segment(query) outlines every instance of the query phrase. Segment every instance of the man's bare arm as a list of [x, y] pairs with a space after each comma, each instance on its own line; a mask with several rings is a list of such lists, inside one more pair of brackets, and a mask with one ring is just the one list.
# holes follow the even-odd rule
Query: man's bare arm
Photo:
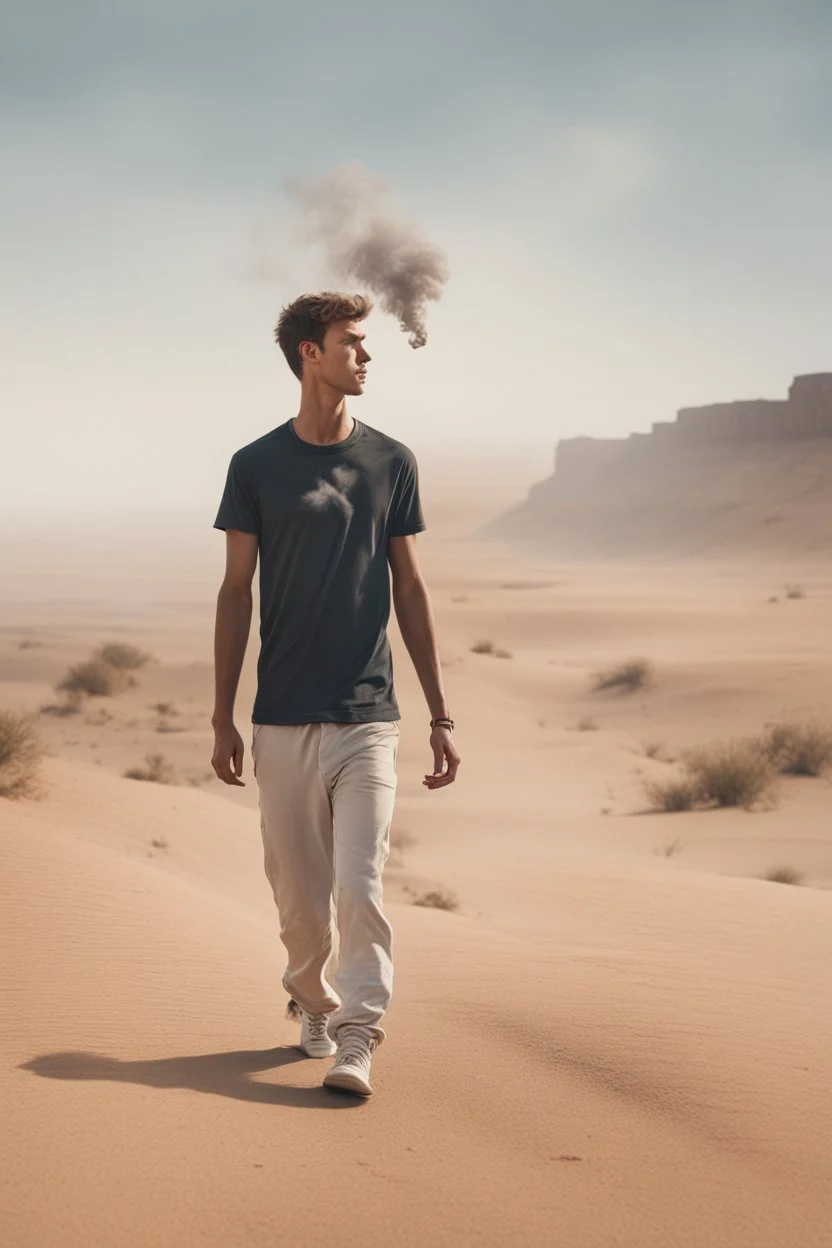
[[227, 784], [241, 786], [244, 751], [243, 741], [234, 724], [234, 705], [250, 629], [252, 609], [252, 583], [258, 555], [258, 539], [256, 534], [230, 529], [226, 533], [226, 571], [217, 599], [214, 645], [215, 671], [215, 701], [212, 722], [215, 732], [215, 745], [212, 764], [217, 776]]
[[[433, 614], [428, 591], [419, 567], [415, 536], [391, 537], [388, 542], [388, 556], [393, 578], [393, 597], [396, 616], [404, 642], [425, 695], [432, 719], [448, 716], [448, 706], [443, 686]], [[430, 742], [434, 757], [434, 773], [425, 775], [424, 782], [429, 789], [440, 788], [454, 781], [460, 760], [450, 729], [438, 727], [432, 730]]]

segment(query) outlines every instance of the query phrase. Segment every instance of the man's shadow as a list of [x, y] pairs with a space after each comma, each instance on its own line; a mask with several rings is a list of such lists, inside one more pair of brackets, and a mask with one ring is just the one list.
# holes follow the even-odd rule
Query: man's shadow
[[259, 1081], [250, 1077], [260, 1072], [273, 1070], [308, 1058], [299, 1050], [288, 1046], [274, 1049], [224, 1052], [138, 1061], [128, 1061], [88, 1052], [56, 1052], [36, 1057], [18, 1067], [43, 1077], [56, 1079], [125, 1082], [163, 1089], [181, 1088], [258, 1103], [312, 1109], [348, 1108], [364, 1102], [364, 1098], [352, 1094], [328, 1090], [322, 1087], [304, 1088]]

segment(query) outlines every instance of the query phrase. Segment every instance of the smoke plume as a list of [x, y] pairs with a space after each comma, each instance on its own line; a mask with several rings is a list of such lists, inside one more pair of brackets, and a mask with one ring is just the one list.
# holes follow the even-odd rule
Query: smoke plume
[[317, 180], [293, 179], [287, 184], [288, 193], [301, 209], [307, 239], [323, 246], [329, 268], [339, 280], [353, 280], [378, 297], [382, 310], [395, 316], [415, 349], [427, 342], [427, 303], [438, 300], [450, 273], [446, 254], [422, 235], [412, 223], [399, 219], [389, 210], [389, 188], [358, 163], [339, 167]]

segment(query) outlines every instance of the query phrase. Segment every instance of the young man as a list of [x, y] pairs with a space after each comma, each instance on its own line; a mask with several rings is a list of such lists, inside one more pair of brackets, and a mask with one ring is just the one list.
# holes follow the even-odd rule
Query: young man
[[[429, 595], [419, 568], [414, 536], [425, 528], [419, 496], [416, 460], [408, 447], [348, 415], [344, 397], [362, 395], [370, 361], [362, 325], [372, 307], [366, 297], [325, 293], [302, 296], [282, 311], [275, 337], [302, 386], [299, 415], [233, 454], [215, 526], [226, 531], [226, 570], [217, 605], [215, 643], [214, 771], [226, 784], [241, 785], [244, 744], [234, 724], [234, 703], [250, 626], [253, 576], [259, 553], [261, 636], [252, 749], [259, 794], [266, 869], [278, 908], [280, 933], [288, 955], [283, 984], [301, 1021], [300, 1047], [310, 1056], [335, 1059], [324, 1085], [369, 1096], [372, 1053], [385, 1037], [382, 1022], [392, 991], [392, 931], [380, 905], [395, 793], [399, 722], [387, 631], [390, 607], [390, 568], [397, 621], [429, 706], [434, 770], [422, 781], [431, 792], [454, 782], [459, 764], [443, 688]], [[339, 937], [337, 967], [330, 983], [325, 972], [332, 948], [333, 908]]]

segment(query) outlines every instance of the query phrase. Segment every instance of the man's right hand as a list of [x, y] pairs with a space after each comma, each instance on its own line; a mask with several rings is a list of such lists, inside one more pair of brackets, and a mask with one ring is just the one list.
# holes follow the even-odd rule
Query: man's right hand
[[243, 768], [244, 746], [242, 737], [232, 722], [231, 724], [215, 727], [215, 744], [212, 759], [212, 766], [218, 778], [226, 784], [241, 787], [246, 787], [240, 778]]

